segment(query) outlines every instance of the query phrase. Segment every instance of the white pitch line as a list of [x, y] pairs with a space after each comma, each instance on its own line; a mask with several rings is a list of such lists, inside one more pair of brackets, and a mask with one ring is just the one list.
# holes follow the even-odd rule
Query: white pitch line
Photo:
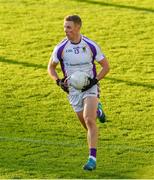
[[[83, 147], [83, 144], [79, 143], [61, 142], [59, 141], [55, 142], [47, 140], [41, 139], [42, 140], [38, 139], [25, 138], [13, 137], [8, 137], [0, 136], [0, 142], [20, 142], [31, 143], [42, 144], [58, 146], [63, 147], [76, 147], [80, 148]], [[137, 152], [154, 153], [154, 146], [151, 145], [151, 147], [135, 147], [126, 145], [116, 144], [104, 144], [104, 146], [98, 146], [99, 150], [100, 148], [103, 149], [112, 149], [117, 150], [130, 151]]]
[[67, 142], [68, 143], [64, 142], [59, 142], [61, 141], [55, 142], [46, 140], [40, 139], [42, 140], [38, 139], [25, 138], [13, 137], [6, 137], [0, 136], [0, 141], [7, 142], [7, 141], [10, 142], [25, 142], [30, 143], [45, 144], [50, 145], [61, 146], [59, 145], [64, 146], [73, 147], [81, 145], [79, 146], [82, 147], [82, 146], [81, 144], [76, 144], [78, 143], [72, 144], [71, 142], [71, 144]]

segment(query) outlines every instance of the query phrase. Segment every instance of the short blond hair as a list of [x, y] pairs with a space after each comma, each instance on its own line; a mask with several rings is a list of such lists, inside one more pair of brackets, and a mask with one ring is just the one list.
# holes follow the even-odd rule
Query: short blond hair
[[74, 23], [79, 25], [82, 26], [82, 22], [81, 18], [77, 15], [69, 15], [65, 17], [64, 20], [65, 21], [73, 21]]

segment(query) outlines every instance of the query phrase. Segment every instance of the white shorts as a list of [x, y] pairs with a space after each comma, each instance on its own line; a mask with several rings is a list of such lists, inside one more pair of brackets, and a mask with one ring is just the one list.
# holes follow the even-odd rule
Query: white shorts
[[87, 97], [93, 96], [94, 97], [98, 97], [99, 99], [99, 90], [98, 85], [94, 85], [94, 86], [87, 90], [88, 91], [80, 92], [79, 90], [79, 93], [75, 95], [69, 95], [68, 97], [69, 101], [73, 108], [75, 112], [78, 112], [82, 111], [84, 107], [83, 106], [83, 100]]

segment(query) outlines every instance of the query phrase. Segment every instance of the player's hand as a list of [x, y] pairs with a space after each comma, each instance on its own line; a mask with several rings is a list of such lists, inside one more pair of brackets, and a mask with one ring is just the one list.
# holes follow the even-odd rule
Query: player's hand
[[67, 86], [66, 78], [61, 78], [63, 79], [57, 79], [56, 81], [57, 85], [61, 87], [61, 89], [67, 93], [69, 93], [68, 84]]
[[88, 78], [90, 83], [86, 86], [83, 87], [82, 92], [83, 92], [89, 89], [93, 86], [97, 84], [98, 82], [99, 81], [95, 78], [89, 78], [91, 77]]

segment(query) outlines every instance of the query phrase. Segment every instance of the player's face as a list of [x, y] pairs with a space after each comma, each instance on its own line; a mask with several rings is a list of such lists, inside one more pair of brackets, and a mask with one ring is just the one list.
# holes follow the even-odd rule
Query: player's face
[[76, 24], [72, 21], [64, 21], [64, 30], [68, 39], [70, 40], [74, 40], [75, 37], [79, 34], [80, 30], [80, 25]]

